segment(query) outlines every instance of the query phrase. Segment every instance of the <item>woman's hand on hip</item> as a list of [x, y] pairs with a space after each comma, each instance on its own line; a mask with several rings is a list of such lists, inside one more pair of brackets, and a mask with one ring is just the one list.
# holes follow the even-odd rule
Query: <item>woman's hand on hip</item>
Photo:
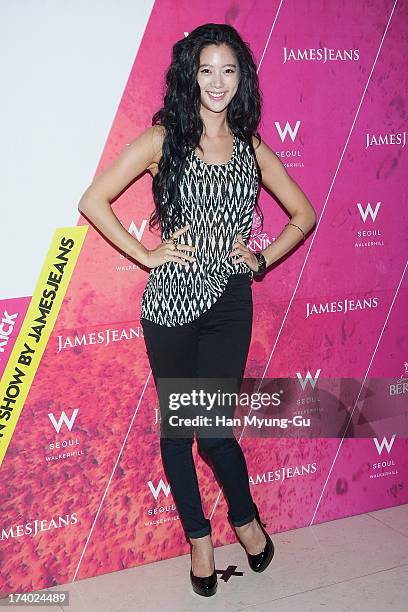
[[[233, 244], [233, 248], [229, 256], [233, 260], [232, 263], [237, 263], [244, 262], [251, 270], [256, 271], [259, 269], [259, 264], [258, 260], [255, 256], [247, 247], [241, 234], [239, 233], [236, 238], [236, 240]], [[234, 259], [232, 258], [238, 256], [238, 259]]]
[[169, 261], [174, 261], [184, 265], [196, 261], [194, 256], [195, 246], [179, 243], [175, 245], [172, 238], [177, 238], [186, 232], [190, 227], [189, 223], [173, 233], [171, 238], [161, 242], [157, 247], [151, 250], [148, 250], [146, 258], [145, 265], [150, 268], [155, 268]]

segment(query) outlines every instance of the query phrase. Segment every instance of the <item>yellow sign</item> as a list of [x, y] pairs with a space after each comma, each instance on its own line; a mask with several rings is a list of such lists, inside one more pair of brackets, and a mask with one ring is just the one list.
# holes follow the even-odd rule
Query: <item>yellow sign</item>
[[55, 323], [88, 229], [88, 225], [60, 228], [56, 230], [23, 323], [0, 382], [0, 467], [2, 463], [19, 418], [42, 356]]

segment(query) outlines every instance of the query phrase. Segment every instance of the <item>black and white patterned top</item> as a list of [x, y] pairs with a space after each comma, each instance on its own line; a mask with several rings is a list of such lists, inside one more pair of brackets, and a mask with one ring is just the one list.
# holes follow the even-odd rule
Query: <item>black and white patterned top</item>
[[[182, 222], [178, 228], [190, 223], [190, 228], [178, 238], [178, 244], [189, 244], [197, 247], [193, 254], [196, 260], [186, 266], [177, 262], [170, 261], [151, 269], [147, 283], [142, 296], [141, 317], [162, 325], [170, 327], [182, 325], [195, 319], [212, 306], [225, 290], [230, 273], [247, 273], [252, 280], [253, 272], [244, 262], [235, 263], [229, 255], [237, 234], [241, 233], [246, 244], [250, 236], [255, 202], [259, 187], [259, 182], [254, 158], [248, 144], [234, 134], [232, 159], [223, 164], [211, 164], [203, 161], [191, 150], [180, 182], [180, 195], [182, 206]], [[162, 233], [162, 240], [168, 238]]]

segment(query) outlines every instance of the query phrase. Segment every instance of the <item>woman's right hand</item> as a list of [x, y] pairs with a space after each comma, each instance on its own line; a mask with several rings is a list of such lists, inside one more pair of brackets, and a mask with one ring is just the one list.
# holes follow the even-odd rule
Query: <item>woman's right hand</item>
[[[177, 243], [177, 251], [171, 238], [167, 240], [163, 241], [155, 248], [147, 251], [146, 264], [147, 268], [154, 268], [168, 261], [174, 261], [181, 264], [186, 265], [190, 262], [196, 261], [195, 256], [186, 254], [187, 253], [194, 253], [195, 246]], [[190, 227], [189, 223], [183, 227], [175, 231], [172, 236], [176, 238], [185, 233]]]

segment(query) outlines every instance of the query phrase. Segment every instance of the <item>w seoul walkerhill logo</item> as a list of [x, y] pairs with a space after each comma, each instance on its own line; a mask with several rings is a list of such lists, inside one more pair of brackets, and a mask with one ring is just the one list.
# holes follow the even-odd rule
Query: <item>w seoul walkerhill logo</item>
[[157, 486], [155, 486], [151, 480], [146, 482], [149, 488], [149, 489], [155, 500], [156, 502], [158, 498], [161, 491], [167, 498], [169, 495], [171, 490], [170, 489], [170, 485], [165, 485], [162, 478], [161, 477]]
[[296, 410], [296, 414], [302, 414], [301, 409], [306, 406], [305, 413], [321, 413], [320, 398], [317, 386], [319, 377], [321, 373], [321, 368], [317, 368], [313, 377], [309, 370], [303, 376], [301, 372], [296, 372], [296, 377], [303, 393], [296, 400], [296, 405], [300, 409]]
[[58, 417], [54, 412], [48, 412], [48, 417], [57, 435], [58, 434], [66, 434], [52, 441], [48, 442], [48, 453], [45, 457], [46, 462], [54, 462], [76, 458], [85, 454], [83, 449], [81, 448], [79, 439], [74, 435], [69, 435], [73, 430], [79, 409], [75, 407], [69, 417], [65, 409], [58, 413]]
[[378, 455], [382, 455], [384, 449], [387, 449], [386, 450], [389, 455], [391, 451], [395, 440], [396, 434], [393, 434], [393, 435], [389, 441], [384, 436], [380, 443], [379, 438], [373, 438], [374, 443], [376, 447]]
[[137, 226], [133, 219], [132, 219], [128, 228], [128, 232], [132, 235], [133, 235], [140, 241], [142, 240], [143, 236], [144, 233], [148, 223], [147, 219], [143, 219], [140, 226]]
[[377, 217], [381, 207], [381, 201], [377, 201], [374, 208], [370, 201], [364, 207], [360, 201], [356, 204], [359, 215], [363, 225], [358, 229], [356, 231], [356, 237], [358, 241], [355, 242], [355, 248], [362, 248], [383, 247], [384, 243], [382, 237], [382, 233], [380, 228], [373, 225], [377, 222]]
[[[285, 149], [275, 149], [275, 153], [282, 161], [286, 167], [303, 167], [303, 162], [300, 158], [302, 157], [300, 149], [291, 147], [295, 142], [298, 136], [298, 132], [301, 125], [301, 121], [297, 120], [293, 127], [289, 121], [287, 120], [283, 128], [279, 121], [274, 122], [276, 130], [282, 144], [289, 148]], [[292, 161], [287, 161], [287, 158], [292, 158]], [[290, 141], [286, 142], [289, 136]]]
[[303, 377], [301, 373], [302, 372], [297, 372], [296, 375], [300, 385], [303, 391], [304, 391], [309, 383], [313, 390], [314, 390], [321, 372], [321, 371], [320, 367], [316, 372], [314, 377], [313, 378], [309, 370], [307, 372], [305, 376]]
[[366, 223], [369, 217], [373, 223], [376, 221], [377, 215], [380, 209], [381, 203], [382, 202], [377, 202], [374, 211], [370, 202], [368, 202], [364, 209], [361, 203], [359, 202], [358, 201], [357, 206], [358, 210], [360, 214], [362, 220], [364, 224]]
[[48, 416], [56, 432], [59, 433], [64, 423], [67, 429], [71, 432], [77, 416], [79, 409], [75, 408], [69, 418], [64, 410], [59, 415], [58, 422], [53, 412], [48, 413]]
[[160, 499], [166, 498], [164, 501], [158, 502], [155, 506], [148, 508], [147, 513], [149, 520], [144, 523], [146, 527], [151, 527], [170, 522], [178, 521], [180, 520], [175, 503], [167, 500], [171, 494], [171, 490], [170, 485], [164, 483], [163, 479], [160, 478], [157, 486], [154, 485], [153, 481], [147, 481], [150, 492], [156, 502]]
[[295, 142], [297, 135], [301, 122], [300, 120], [297, 120], [295, 125], [296, 126], [292, 127], [288, 120], [283, 129], [279, 121], [275, 121], [274, 123], [279, 136], [282, 143], [286, 141], [287, 136], [289, 136], [292, 142]]
[[372, 438], [378, 455], [378, 460], [377, 460], [371, 464], [371, 472], [369, 475], [370, 479], [384, 478], [398, 475], [398, 470], [395, 458], [392, 455], [392, 451], [396, 436], [394, 433], [390, 439], [384, 436], [381, 441], [377, 438]]

